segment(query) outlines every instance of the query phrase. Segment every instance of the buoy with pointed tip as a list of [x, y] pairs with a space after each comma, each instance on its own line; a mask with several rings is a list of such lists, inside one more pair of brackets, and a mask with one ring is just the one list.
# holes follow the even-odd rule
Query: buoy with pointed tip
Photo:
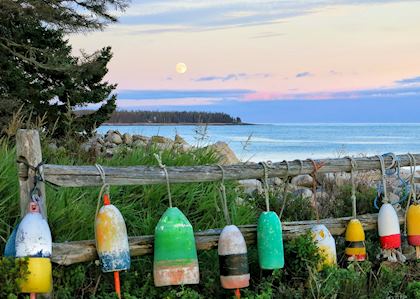
[[364, 261], [366, 258], [365, 235], [361, 222], [357, 219], [351, 219], [348, 224], [346, 229], [345, 236], [346, 246], [345, 251], [348, 261]]
[[52, 239], [50, 230], [47, 222], [40, 213], [39, 206], [36, 202], [29, 202], [29, 211], [22, 220], [17, 229], [15, 242], [16, 254], [16, 258], [23, 258], [28, 257], [28, 269], [29, 273], [25, 280], [20, 284], [21, 292], [24, 293], [31, 293], [31, 297], [34, 298], [36, 293], [49, 293], [52, 289], [52, 268], [50, 259], [52, 251]]
[[325, 225], [319, 224], [312, 227], [311, 231], [313, 238], [316, 243], [318, 248], [319, 248], [320, 254], [323, 258], [323, 260], [318, 266], [318, 270], [322, 270], [323, 266], [331, 266], [336, 265], [337, 261], [336, 248], [335, 241], [331, 234]]
[[178, 208], [173, 207], [167, 209], [158, 222], [155, 229], [154, 252], [154, 263], [153, 267], [154, 281], [156, 287], [174, 285], [199, 284], [199, 268], [194, 234], [192, 226], [184, 214]]
[[257, 233], [257, 242], [259, 262], [261, 269], [279, 269], [284, 267], [284, 252], [283, 245], [282, 228], [280, 220], [276, 213], [272, 211], [262, 212], [258, 220]]
[[121, 213], [115, 206], [110, 203], [109, 194], [104, 194], [104, 204], [99, 210], [95, 220], [95, 230], [96, 246], [101, 265], [102, 272], [114, 272], [114, 278], [115, 290], [119, 298], [121, 297], [120, 283], [119, 276], [119, 271], [128, 270], [130, 267], [130, 253], [127, 232], [125, 222]]
[[420, 260], [420, 205], [418, 204], [413, 204], [409, 206], [407, 213], [407, 229], [408, 243], [411, 245], [416, 247], [416, 258]]
[[218, 245], [218, 249], [220, 272], [220, 279], [222, 287], [226, 289], [238, 289], [248, 287], [250, 278], [247, 254], [247, 250], [246, 243], [242, 234], [236, 225], [229, 225], [224, 227], [220, 235]]
[[385, 202], [381, 207], [379, 211], [378, 218], [378, 230], [381, 246], [381, 248], [386, 250], [399, 248], [401, 245], [401, 241], [399, 221], [397, 214], [395, 210], [391, 204]]

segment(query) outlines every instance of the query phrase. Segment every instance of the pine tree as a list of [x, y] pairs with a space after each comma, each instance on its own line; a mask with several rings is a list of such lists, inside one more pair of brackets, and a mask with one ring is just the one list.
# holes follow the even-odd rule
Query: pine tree
[[[81, 131], [90, 131], [94, 127], [106, 120], [115, 109], [115, 97], [112, 93], [116, 86], [102, 81], [107, 72], [107, 65], [112, 56], [110, 47], [104, 48], [90, 55], [84, 54], [80, 57], [71, 56], [71, 47], [65, 37], [66, 32], [101, 29], [108, 23], [117, 20], [107, 12], [110, 5], [122, 10], [125, 6], [125, 0], [85, 0], [75, 1], [45, 0], [0, 0], [0, 101], [0, 126], [5, 126], [13, 111], [22, 105], [27, 114], [46, 115], [47, 126], [56, 126], [55, 135], [61, 135], [67, 130], [66, 123], [66, 116], [76, 108], [90, 104], [95, 104], [101, 107], [89, 116], [78, 117], [72, 124], [74, 130]], [[86, 10], [91, 13], [85, 15]]]

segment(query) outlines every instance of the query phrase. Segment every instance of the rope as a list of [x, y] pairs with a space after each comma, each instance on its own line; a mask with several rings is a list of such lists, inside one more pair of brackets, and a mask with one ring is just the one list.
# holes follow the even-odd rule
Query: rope
[[357, 168], [357, 166], [356, 162], [352, 157], [348, 157], [349, 161], [350, 159], [351, 169], [350, 173], [351, 175], [351, 180], [352, 188], [351, 192], [352, 208], [352, 214], [353, 218], [356, 218], [357, 214], [357, 207], [356, 190], [355, 177], [354, 172]]
[[260, 162], [264, 169], [264, 191], [265, 195], [266, 211], [268, 212], [270, 211], [269, 202], [269, 193], [268, 176], [268, 164], [265, 162]]
[[155, 153], [154, 155], [158, 163], [160, 168], [164, 171], [165, 175], [167, 188], [169, 203], [169, 207], [172, 208], [172, 199], [170, 187], [169, 175], [167, 169], [166, 170], [166, 165], [163, 164], [161, 158], [158, 154]]
[[316, 163], [313, 159], [308, 159], [313, 165], [313, 170], [312, 175], [311, 173], [313, 179], [312, 188], [314, 198], [314, 202], [316, 214], [316, 219], [319, 224], [320, 219], [318, 205], [316, 191], [317, 191], [316, 188], [317, 181], [316, 180], [316, 174], [318, 170], [321, 166]]
[[216, 165], [221, 169], [222, 175], [220, 186], [221, 201], [223, 209], [223, 211], [226, 223], [229, 225], [231, 225], [231, 221], [228, 210], [227, 202], [226, 189], [224, 184], [225, 176], [225, 172], [223, 167], [219, 164]]
[[382, 155], [377, 155], [378, 158], [380, 162], [382, 178], [383, 194], [382, 204], [383, 203], [388, 203], [389, 201], [388, 197], [387, 196], [386, 178], [386, 169], [384, 159]]
[[416, 191], [415, 177], [416, 171], [416, 160], [414, 156], [410, 153], [408, 153], [408, 155], [410, 159], [410, 170], [411, 174], [410, 179], [410, 187], [409, 202], [410, 202], [412, 198], [413, 202], [418, 203]]
[[284, 160], [284, 161], [286, 165], [286, 174], [284, 178], [285, 179], [285, 183], [283, 193], [283, 201], [281, 209], [279, 214], [279, 218], [281, 219], [285, 206], [287, 199], [287, 191], [289, 183], [289, 164], [287, 160]]
[[102, 186], [99, 193], [97, 201], [97, 205], [96, 209], [95, 218], [97, 217], [100, 207], [101, 200], [104, 194], [108, 194], [109, 196], [110, 190], [110, 186], [107, 182], [106, 184], [106, 177], [105, 172], [103, 168], [100, 164], [95, 164], [95, 166], [97, 169], [102, 181]]

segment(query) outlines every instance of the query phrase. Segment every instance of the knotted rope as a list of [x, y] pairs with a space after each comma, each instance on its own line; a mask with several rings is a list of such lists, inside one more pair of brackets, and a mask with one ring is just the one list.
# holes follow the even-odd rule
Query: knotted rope
[[263, 181], [264, 185], [265, 201], [266, 207], [266, 211], [268, 212], [270, 211], [269, 202], [269, 193], [268, 176], [268, 171], [269, 165], [266, 163], [268, 162], [260, 162], [264, 169], [264, 179]]
[[357, 214], [357, 209], [356, 188], [354, 171], [356, 170], [357, 166], [356, 162], [352, 157], [348, 157], [349, 161], [350, 159], [351, 168], [350, 172], [351, 178], [351, 182], [352, 188], [351, 192], [352, 208], [352, 214], [353, 218], [356, 218]]
[[102, 181], [102, 186], [99, 193], [97, 201], [97, 206], [95, 215], [95, 219], [97, 217], [100, 207], [100, 203], [102, 198], [105, 194], [109, 195], [110, 191], [110, 186], [107, 182], [106, 184], [106, 176], [104, 168], [99, 164], [95, 164], [96, 169], [97, 169]]
[[225, 176], [225, 172], [223, 167], [219, 164], [216, 165], [221, 169], [222, 175], [220, 186], [220, 189], [219, 189], [221, 197], [221, 202], [225, 219], [226, 223], [229, 225], [231, 225], [231, 220], [229, 214], [227, 203], [226, 189], [224, 184]]
[[385, 163], [384, 159], [382, 155], [377, 155], [378, 158], [380, 163], [382, 180], [383, 194], [382, 203], [388, 203], [389, 201], [387, 194], [386, 177], [386, 170]]
[[407, 236], [407, 215], [411, 202], [412, 199], [414, 203], [417, 203], [416, 186], [414, 179], [415, 179], [416, 167], [416, 160], [414, 156], [410, 153], [406, 154], [408, 155], [410, 162], [410, 176], [409, 180], [410, 184], [410, 190], [409, 194], [405, 211], [405, 215], [404, 220], [405, 218], [404, 225], [404, 235]]
[[167, 169], [166, 170], [166, 165], [163, 164], [161, 158], [158, 154], [155, 153], [154, 155], [157, 161], [160, 168], [164, 171], [166, 180], [167, 190], [169, 203], [169, 207], [172, 208], [172, 199], [170, 187], [169, 175]]
[[286, 174], [284, 178], [285, 179], [285, 183], [283, 191], [283, 201], [281, 209], [279, 215], [280, 220], [281, 218], [286, 204], [287, 198], [287, 191], [289, 183], [289, 164], [287, 160], [282, 161], [285, 162], [286, 166]]
[[313, 197], [316, 215], [316, 219], [319, 224], [320, 219], [317, 198], [317, 185], [316, 174], [319, 168], [323, 166], [318, 164], [312, 159], [308, 159], [313, 165], [313, 171], [311, 175], [313, 179], [312, 185]]

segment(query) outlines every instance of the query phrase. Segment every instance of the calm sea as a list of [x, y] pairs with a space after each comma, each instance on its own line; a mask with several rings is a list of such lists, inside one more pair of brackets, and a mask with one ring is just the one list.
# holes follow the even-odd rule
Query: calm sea
[[226, 141], [241, 160], [259, 161], [270, 160], [275, 161], [299, 159], [335, 157], [347, 155], [371, 155], [392, 152], [399, 154], [409, 152], [416, 153], [420, 152], [420, 124], [317, 124], [261, 124], [246, 126], [165, 126], [102, 126], [98, 130], [101, 134], [110, 129], [116, 129], [122, 133], [139, 134], [148, 136], [157, 135], [173, 138], [176, 133], [180, 134], [188, 143], [195, 145], [203, 145], [220, 141]]

